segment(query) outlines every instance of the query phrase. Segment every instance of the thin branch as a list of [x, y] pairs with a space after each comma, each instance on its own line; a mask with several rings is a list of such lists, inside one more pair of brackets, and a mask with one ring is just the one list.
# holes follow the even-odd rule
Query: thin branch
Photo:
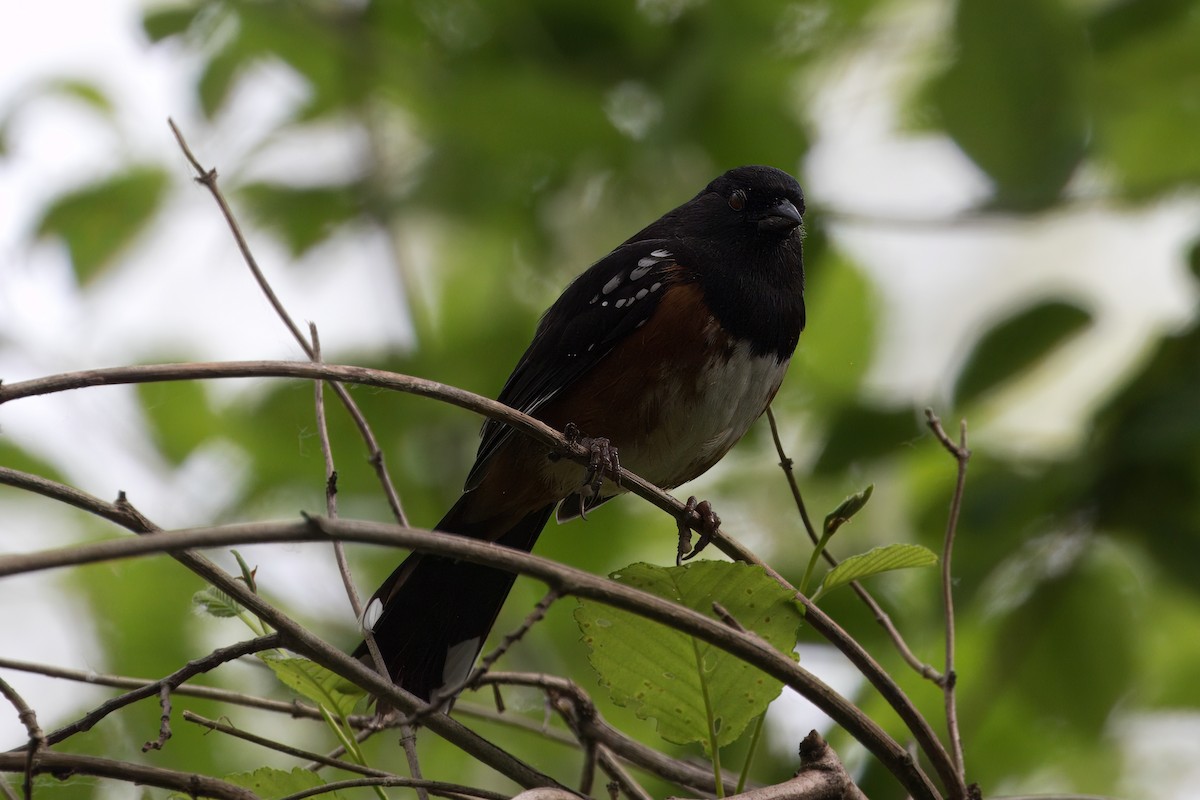
[[[18, 719], [26, 729], [29, 741], [28, 750], [23, 779], [23, 789], [25, 800], [32, 800], [32, 787], [34, 759], [38, 753], [45, 749], [47, 742], [46, 737], [38, 722], [36, 714], [19, 693], [4, 679], [0, 677], [0, 692], [18, 713]], [[5, 782], [6, 792], [8, 788]]]
[[508, 800], [509, 795], [478, 788], [437, 781], [415, 779], [396, 776], [394, 777], [368, 777], [329, 782], [323, 785], [285, 796], [278, 800], [302, 800], [345, 789], [363, 787], [395, 787], [420, 789], [436, 795], [453, 798], [466, 797], [476, 797], [485, 800]]
[[955, 671], [955, 615], [953, 597], [952, 555], [965, 487], [966, 474], [971, 453], [967, 445], [967, 424], [965, 419], [961, 420], [959, 443], [955, 443], [950, 439], [937, 416], [930, 407], [925, 412], [928, 426], [941, 444], [955, 460], [957, 468], [955, 487], [952, 497], [945, 532], [942, 559], [942, 586], [945, 622], [945, 680], [943, 686], [947, 733], [950, 740], [953, 760], [960, 773], [965, 775], [963, 750], [957, 712], [956, 695], [957, 675]]
[[[207, 656], [190, 661], [183, 667], [168, 676], [118, 696], [107, 701], [80, 719], [56, 730], [47, 737], [47, 744], [54, 745], [78, 733], [87, 731], [104, 718], [116, 711], [142, 699], [158, 695], [163, 688], [172, 688], [181, 684], [190, 678], [245, 655], [279, 647], [282, 641], [280, 634], [274, 633], [215, 650]], [[129, 542], [150, 541], [143, 539], [124, 539]]]
[[[714, 776], [709, 768], [672, 758], [629, 737], [605, 721], [586, 691], [567, 678], [540, 673], [493, 672], [483, 678], [483, 684], [532, 686], [542, 689], [550, 697], [557, 700], [552, 705], [580, 741], [592, 741], [617, 757], [665, 780], [686, 788], [711, 791]], [[736, 791], [737, 776], [727, 771], [722, 778], [726, 791], [731, 794]]]
[[[939, 794], [901, 745], [859, 709], [791, 659], [757, 637], [737, 633], [716, 620], [653, 595], [577, 569], [493, 543], [367, 521], [309, 519], [299, 523], [255, 523], [159, 533], [152, 536], [87, 543], [64, 550], [17, 554], [0, 557], [0, 577], [55, 567], [143, 555], [166, 549], [178, 557], [195, 547], [218, 547], [254, 543], [322, 541], [329, 537], [403, 547], [464, 560], [534, 577], [567, 594], [597, 600], [671, 626], [747, 661], [802, 694], [867, 747], [915, 797], [931, 800]], [[270, 607], [260, 597], [233, 584], [236, 599], [288, 637], [288, 645], [410, 714], [420, 701]], [[809, 623], [828, 618], [811, 603], [807, 606]], [[429, 728], [451, 722], [445, 715], [433, 715], [425, 722]], [[526, 780], [549, 780], [536, 773]], [[505, 765], [515, 773], [520, 762]], [[495, 760], [496, 756], [489, 750], [484, 755]]]
[[[923, 677], [940, 686], [943, 682], [943, 676], [935, 668], [919, 659], [911, 649], [889, 615], [861, 582], [851, 581], [849, 586], [872, 613], [876, 621], [884, 630], [906, 664]], [[767, 415], [774, 444], [780, 460], [779, 464], [785, 475], [805, 529], [815, 547], [820, 539], [809, 516], [793, 471], [793, 460], [786, 454], [772, 410], [768, 406]], [[821, 552], [822, 557], [832, 567], [836, 567], [840, 562], [826, 546]]]
[[[251, 791], [228, 782], [196, 773], [183, 772], [124, 761], [120, 761], [85, 755], [44, 750], [36, 755], [34, 767], [35, 774], [48, 774], [65, 779], [74, 775], [86, 775], [113, 779], [135, 785], [153, 786], [170, 790], [192, 797], [207, 797], [222, 800], [258, 800], [258, 796]], [[0, 753], [0, 772], [16, 772], [24, 769], [26, 754], [19, 752]]]
[[228, 724], [208, 719], [189, 710], [185, 710], [182, 715], [184, 720], [223, 734], [294, 757], [359, 774], [374, 777], [400, 777], [393, 773], [326, 756], [321, 754], [288, 745], [244, 731]]
[[596, 747], [596, 759], [601, 768], [630, 800], [654, 800], [653, 796], [642, 787], [605, 746], [600, 745]]
[[[218, 587], [258, 617], [286, 636], [290, 647], [324, 667], [355, 683], [390, 705], [410, 714], [423, 704], [421, 700], [326, 642], [268, 603], [260, 596], [198, 552], [185, 550], [170, 550], [171, 556], [206, 581]], [[59, 483], [18, 471], [0, 467], [0, 481], [66, 502], [140, 533], [153, 533], [155, 536], [122, 541], [137, 543], [157, 539], [153, 549], [163, 546], [161, 530], [137, 511], [122, 495], [115, 504], [110, 504]], [[491, 767], [523, 787], [558, 786], [557, 782], [446, 715], [436, 715], [427, 720], [425, 727], [454, 745], [476, 761]]]
[[[230, 207], [217, 183], [217, 170], [204, 168], [193, 154], [173, 120], [168, 119], [168, 123], [183, 153], [197, 174], [195, 180], [207, 189], [213, 197], [228, 225], [244, 261], [270, 304], [309, 358], [317, 361], [313, 347], [304, 336], [273, 290], [259, 266]], [[408, 524], [402, 505], [386, 466], [383, 452], [365, 417], [344, 386], [334, 383], [332, 387], [354, 422], [368, 450], [369, 460], [376, 472], [395, 519], [400, 526]]]
[[[288, 702], [263, 698], [219, 688], [184, 684], [173, 689], [173, 694], [212, 700], [218, 702], [281, 713], [297, 718], [324, 720], [318, 708], [296, 700]], [[0, 657], [0, 668], [32, 673], [83, 683], [126, 689], [134, 689], [157, 684], [155, 680], [97, 673], [11, 659]], [[374, 715], [353, 715], [347, 719], [355, 729], [365, 729], [377, 726]]]
[[[472, 410], [502, 422], [582, 464], [591, 454], [581, 445], [572, 443], [544, 424], [492, 400], [456, 388], [419, 378], [363, 368], [294, 362], [267, 361], [208, 364], [149, 365], [83, 371], [0, 385], [0, 404], [20, 398], [91, 386], [170, 380], [273, 376], [332, 380], [370, 385], [431, 397]], [[893, 679], [858, 644], [805, 598], [798, 596], [808, 609], [808, 617], [814, 628], [844, 653], [895, 709], [908, 726], [947, 787], [954, 787], [953, 798], [961, 797], [966, 790], [947, 753], [927, 723]], [[623, 468], [620, 473], [622, 486], [679, 519], [690, 521], [683, 503]], [[715, 545], [731, 558], [762, 566], [778, 583], [795, 590], [782, 576], [736, 540], [719, 530], [709, 532]], [[924, 785], [927, 779], [915, 780], [921, 769], [906, 754], [900, 755], [886, 744], [876, 755], [904, 759], [891, 762], [896, 769], [907, 774], [913, 788]], [[237, 597], [239, 587], [220, 587]], [[296, 635], [309, 635], [296, 625]], [[242, 605], [260, 602], [253, 596]], [[410, 704], [392, 704], [411, 711]], [[194, 571], [202, 568], [197, 564], [188, 564]], [[888, 750], [893, 756], [881, 755]]]
[[172, 708], [171, 703], [171, 687], [164, 683], [159, 689], [159, 698], [161, 711], [159, 735], [157, 739], [143, 744], [142, 751], [146, 752], [150, 750], [161, 750], [172, 736], [170, 721]]

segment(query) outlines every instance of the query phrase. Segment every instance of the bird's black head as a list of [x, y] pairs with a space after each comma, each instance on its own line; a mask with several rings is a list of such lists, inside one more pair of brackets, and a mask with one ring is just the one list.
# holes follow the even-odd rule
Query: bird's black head
[[730, 170], [710, 183], [693, 201], [703, 206], [710, 221], [716, 228], [738, 233], [738, 239], [753, 233], [766, 239], [787, 238], [801, 223], [805, 207], [802, 189], [796, 180], [786, 172], [769, 166], [745, 166]]
[[804, 324], [804, 274], [802, 250], [804, 199], [800, 184], [784, 171], [768, 166], [738, 166], [715, 179], [698, 195], [663, 218], [665, 233], [680, 239], [680, 249], [689, 255], [681, 261], [704, 290], [706, 301], [727, 332], [750, 342], [756, 354], [772, 352], [782, 361], [790, 357]]

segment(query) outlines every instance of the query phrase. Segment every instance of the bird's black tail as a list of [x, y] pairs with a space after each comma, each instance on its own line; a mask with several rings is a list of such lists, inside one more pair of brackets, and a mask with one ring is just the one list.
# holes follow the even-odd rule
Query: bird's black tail
[[[392, 680], [410, 692], [428, 701], [439, 688], [453, 686], [466, 677], [481, 649], [515, 580], [514, 574], [455, 559], [415, 553], [408, 557], [377, 590], [371, 602], [380, 601], [383, 610], [372, 628]], [[440, 531], [486, 540], [527, 552], [531, 550], [553, 509], [553, 505], [532, 512], [497, 536], [493, 525], [484, 522], [469, 522], [472, 493], [464, 494], [435, 528]], [[354, 652], [356, 657], [367, 658], [365, 642]]]

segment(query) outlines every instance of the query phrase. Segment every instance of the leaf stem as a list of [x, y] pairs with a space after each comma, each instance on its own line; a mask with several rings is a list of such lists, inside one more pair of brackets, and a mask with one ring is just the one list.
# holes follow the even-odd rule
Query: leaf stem
[[766, 712], [764, 711], [758, 718], [753, 731], [746, 756], [738, 781], [736, 792], [738, 794], [742, 794], [758, 746], [765, 721]]

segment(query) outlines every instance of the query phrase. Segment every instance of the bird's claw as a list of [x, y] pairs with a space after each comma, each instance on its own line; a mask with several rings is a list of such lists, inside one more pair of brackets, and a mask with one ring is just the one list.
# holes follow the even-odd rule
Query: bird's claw
[[[677, 566], [699, 554], [713, 539], [720, 526], [721, 522], [708, 501], [697, 501], [696, 496], [689, 496], [684, 509], [678, 520], [679, 537], [677, 551]], [[700, 536], [694, 548], [691, 543], [692, 524], [696, 524]]]
[[586, 437], [574, 423], [569, 423], [565, 426], [564, 435], [569, 443], [581, 445], [589, 450], [589, 457], [586, 476], [583, 483], [584, 491], [579, 491], [580, 517], [586, 520], [586, 508], [599, 497], [603, 483], [606, 478], [620, 486], [620, 464], [618, 450], [608, 439], [601, 437]]

